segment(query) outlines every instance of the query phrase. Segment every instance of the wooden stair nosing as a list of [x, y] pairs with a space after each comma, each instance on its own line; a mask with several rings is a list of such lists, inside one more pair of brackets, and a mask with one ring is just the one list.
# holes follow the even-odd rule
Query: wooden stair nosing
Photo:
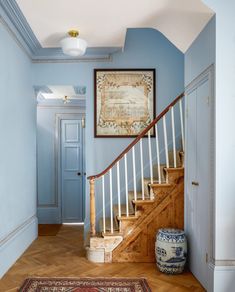
[[[118, 205], [116, 203], [113, 207], [113, 210], [114, 218], [117, 218], [119, 215]], [[126, 205], [122, 204], [121, 205], [121, 216], [125, 215], [123, 216], [125, 216], [127, 212], [126, 211]], [[129, 215], [134, 215], [135, 213], [133, 206], [131, 206], [133, 207], [129, 206]], [[130, 203], [132, 201], [131, 199]]]
[[153, 199], [154, 200], [147, 199], [145, 200], [132, 200], [133, 204], [137, 205], [138, 207], [138, 205], [153, 204], [155, 200]]
[[170, 168], [165, 167], [165, 171], [168, 172], [175, 172], [184, 171], [184, 167], [168, 167]]
[[135, 215], [134, 215], [131, 215], [127, 216], [117, 216], [117, 220], [122, 221], [120, 220], [132, 221], [133, 219], [133, 221], [138, 219], [140, 217]]
[[169, 188], [173, 186], [173, 184], [171, 183], [165, 183], [157, 184], [153, 183], [152, 185], [150, 182], [149, 186], [152, 187], [167, 188]]
[[123, 233], [118, 230], [119, 231], [115, 230], [112, 234], [110, 230], [110, 232], [106, 232], [102, 231], [102, 237], [107, 237], [105, 236], [110, 237], [119, 236], [123, 236]]

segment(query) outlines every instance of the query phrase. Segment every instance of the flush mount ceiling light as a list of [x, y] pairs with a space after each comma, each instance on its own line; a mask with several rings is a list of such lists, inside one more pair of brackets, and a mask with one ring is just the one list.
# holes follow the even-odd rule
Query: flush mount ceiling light
[[63, 99], [63, 103], [66, 104], [70, 102], [71, 100], [70, 101], [68, 96], [64, 96]]
[[87, 46], [87, 42], [79, 37], [79, 32], [76, 30], [70, 30], [68, 33], [69, 36], [68, 36], [60, 41], [63, 53], [70, 56], [76, 57], [84, 55], [86, 51]]

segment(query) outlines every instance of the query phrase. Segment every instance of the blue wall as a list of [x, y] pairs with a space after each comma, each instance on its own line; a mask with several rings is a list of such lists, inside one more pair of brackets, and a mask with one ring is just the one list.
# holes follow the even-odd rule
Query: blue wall
[[[190, 83], [189, 92], [192, 91], [191, 81], [195, 89], [195, 82], [192, 81], [203, 73], [210, 66], [215, 64], [215, 42], [216, 22], [215, 15], [208, 23], [199, 35], [192, 44], [185, 54], [185, 86], [186, 88]], [[193, 210], [195, 207], [195, 203], [192, 203], [191, 198], [189, 198], [186, 190], [185, 197], [185, 211], [186, 209], [185, 218], [185, 231], [191, 230], [190, 226], [190, 217], [191, 215], [190, 210]], [[209, 234], [210, 240], [208, 243], [208, 249], [209, 257], [208, 268], [212, 265], [211, 261], [212, 261], [211, 257], [213, 256], [212, 241], [211, 237], [213, 233], [213, 228], [208, 228], [213, 226], [213, 222], [211, 222], [213, 218], [213, 214], [209, 213], [209, 226], [200, 227], [206, 230]], [[206, 288], [210, 291], [210, 287], [212, 279], [211, 273], [209, 273]], [[212, 200], [214, 194], [208, 194], [210, 203], [210, 212], [214, 208]], [[189, 250], [191, 240], [197, 233], [192, 235], [189, 231], [188, 237], [189, 243]], [[211, 133], [215, 132], [214, 131], [215, 124], [211, 123]], [[213, 185], [214, 182], [214, 174], [212, 173], [210, 177]], [[214, 99], [212, 103], [212, 111], [214, 111]], [[210, 187], [214, 192], [214, 186], [212, 185]], [[186, 160], [185, 162], [186, 166], [185, 167], [189, 166]], [[189, 260], [189, 268], [191, 268], [190, 259]], [[212, 149], [211, 140], [210, 142], [210, 149]], [[214, 94], [210, 98], [215, 99]], [[214, 160], [214, 153], [211, 153], [213, 158]], [[214, 76], [212, 76], [212, 81], [213, 83]], [[214, 69], [211, 67], [211, 73]], [[186, 99], [187, 97], [187, 89], [186, 91]], [[199, 275], [195, 274], [196, 277]], [[193, 272], [195, 273], [195, 268]]]
[[210, 291], [218, 292], [222, 291], [227, 292], [234, 290], [235, 282], [235, 227], [234, 229], [235, 215], [234, 209], [235, 203], [235, 198], [234, 194], [235, 184], [234, 176], [235, 170], [234, 156], [235, 142], [235, 137], [233, 128], [235, 123], [235, 117], [234, 113], [235, 103], [235, 30], [234, 21], [235, 1], [228, 1], [224, 2], [219, 0], [203, 0], [203, 2], [216, 12], [216, 25], [215, 38], [216, 46], [215, 69], [216, 73], [215, 80], [216, 108], [215, 109], [215, 143], [216, 147], [215, 152], [215, 187], [214, 210], [215, 221], [214, 236], [214, 265], [210, 266], [212, 272], [214, 277]]
[[185, 54], [185, 87], [206, 69], [211, 65], [215, 63], [215, 15], [209, 22], [196, 39], [190, 47]]
[[35, 112], [36, 106], [34, 95], [32, 89], [32, 84], [31, 77], [32, 69], [31, 62], [0, 21], [0, 90], [1, 94], [0, 117], [0, 202], [0, 277], [11, 266], [37, 235], [36, 204], [36, 116]]
[[[127, 33], [125, 48], [124, 52], [120, 52], [113, 55], [113, 59], [109, 62], [92, 62], [45, 64], [33, 64], [33, 85], [72, 85], [81, 84], [87, 87], [86, 114], [86, 171], [88, 176], [101, 171], [130, 143], [131, 139], [108, 139], [94, 138], [94, 99], [93, 68], [156, 68], [156, 77], [157, 81], [156, 88], [157, 97], [156, 108], [156, 112], [160, 113], [169, 103], [173, 99], [184, 90], [184, 55], [159, 32], [153, 29], [129, 29]], [[87, 200], [86, 209], [86, 214], [89, 210], [89, 200]]]

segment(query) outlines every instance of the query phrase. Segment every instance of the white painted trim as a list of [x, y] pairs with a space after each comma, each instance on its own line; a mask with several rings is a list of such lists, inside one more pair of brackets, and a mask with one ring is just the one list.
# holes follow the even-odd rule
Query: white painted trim
[[235, 283], [235, 265], [227, 266], [222, 266], [214, 265], [213, 263], [209, 263], [209, 270], [210, 276], [208, 288], [208, 292], [229, 292], [234, 291]]
[[37, 237], [38, 220], [37, 219], [36, 214], [29, 218], [0, 241], [0, 279], [7, 271]]
[[37, 104], [37, 108], [41, 108], [58, 109], [72, 109], [78, 111], [77, 113], [81, 113], [81, 114], [85, 113], [86, 107], [87, 106], [83, 106], [73, 105], [75, 106], [69, 105], [57, 105], [41, 104]]
[[87, 58], [67, 59], [60, 59], [46, 58], [42, 59], [35, 57], [34, 57], [31, 59], [32, 63], [38, 64], [39, 63], [47, 64], [50, 63], [67, 63], [65, 64], [72, 63], [89, 63], [93, 62], [97, 63], [102, 62], [112, 62], [113, 60], [113, 59], [112, 55], [108, 55], [110, 56], [100, 57]]

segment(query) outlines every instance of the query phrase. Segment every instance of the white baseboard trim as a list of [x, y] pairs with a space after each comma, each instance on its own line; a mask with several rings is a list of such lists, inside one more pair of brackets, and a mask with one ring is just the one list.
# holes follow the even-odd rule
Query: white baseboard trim
[[211, 263], [210, 262], [209, 267], [210, 273], [212, 274], [210, 284], [209, 282], [209, 287], [208, 291], [211, 292], [229, 292], [234, 291], [235, 283], [235, 266], [233, 265], [225, 265], [223, 266], [219, 265], [215, 265]]
[[16, 261], [23, 253], [33, 241], [37, 238], [38, 234], [38, 221], [36, 215], [34, 215], [14, 230], [8, 235], [0, 241], [0, 280], [8, 270]]

